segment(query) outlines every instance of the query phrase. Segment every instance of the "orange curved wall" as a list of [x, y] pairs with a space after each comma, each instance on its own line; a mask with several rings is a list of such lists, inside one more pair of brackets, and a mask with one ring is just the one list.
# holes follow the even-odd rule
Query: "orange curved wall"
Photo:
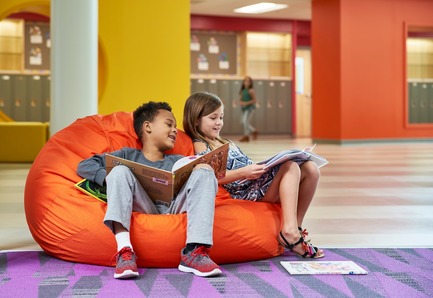
[[406, 36], [405, 25], [427, 26], [433, 28], [433, 1], [425, 0], [376, 0], [364, 1], [342, 0], [312, 1], [312, 43], [313, 91], [312, 138], [318, 141], [333, 141], [337, 142], [385, 139], [433, 139], [433, 125], [408, 125], [406, 111], [405, 42]]

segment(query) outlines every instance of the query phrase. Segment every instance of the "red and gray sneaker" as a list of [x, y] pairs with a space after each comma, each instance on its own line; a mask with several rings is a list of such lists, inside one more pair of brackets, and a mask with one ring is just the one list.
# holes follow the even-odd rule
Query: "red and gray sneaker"
[[129, 278], [136, 277], [139, 275], [137, 268], [136, 261], [136, 256], [135, 254], [130, 247], [124, 247], [117, 253], [115, 257], [117, 257], [116, 263], [116, 267], [114, 275], [114, 278], [119, 279], [125, 279]]
[[210, 259], [209, 255], [209, 249], [204, 246], [196, 246], [195, 249], [185, 254], [182, 248], [181, 255], [181, 262], [178, 268], [180, 271], [185, 272], [193, 273], [198, 276], [204, 277], [211, 276], [215, 276], [221, 274], [222, 272], [218, 265]]

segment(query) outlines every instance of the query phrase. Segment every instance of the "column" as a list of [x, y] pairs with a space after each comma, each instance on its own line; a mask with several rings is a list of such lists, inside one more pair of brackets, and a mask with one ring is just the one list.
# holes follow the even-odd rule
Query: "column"
[[98, 0], [77, 0], [71, 1], [51, 0], [51, 40], [52, 44], [51, 53], [51, 95], [50, 134], [52, 135], [70, 124], [79, 118], [98, 113]]

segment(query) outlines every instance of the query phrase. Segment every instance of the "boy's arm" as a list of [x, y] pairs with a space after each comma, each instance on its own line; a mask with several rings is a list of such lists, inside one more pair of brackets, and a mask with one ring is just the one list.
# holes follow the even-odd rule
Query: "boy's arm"
[[91, 157], [80, 162], [77, 169], [77, 174], [82, 177], [96, 183], [101, 186], [105, 185], [106, 170], [105, 163], [105, 153], [103, 154], [97, 154]]

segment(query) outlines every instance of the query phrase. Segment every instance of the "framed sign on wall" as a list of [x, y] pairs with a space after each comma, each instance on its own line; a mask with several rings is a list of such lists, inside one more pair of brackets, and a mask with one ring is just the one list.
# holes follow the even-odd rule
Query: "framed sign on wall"
[[216, 32], [196, 31], [192, 31], [191, 34], [190, 50], [191, 54], [191, 74], [216, 74], [237, 75], [238, 59], [238, 38], [236, 33], [228, 32]]

